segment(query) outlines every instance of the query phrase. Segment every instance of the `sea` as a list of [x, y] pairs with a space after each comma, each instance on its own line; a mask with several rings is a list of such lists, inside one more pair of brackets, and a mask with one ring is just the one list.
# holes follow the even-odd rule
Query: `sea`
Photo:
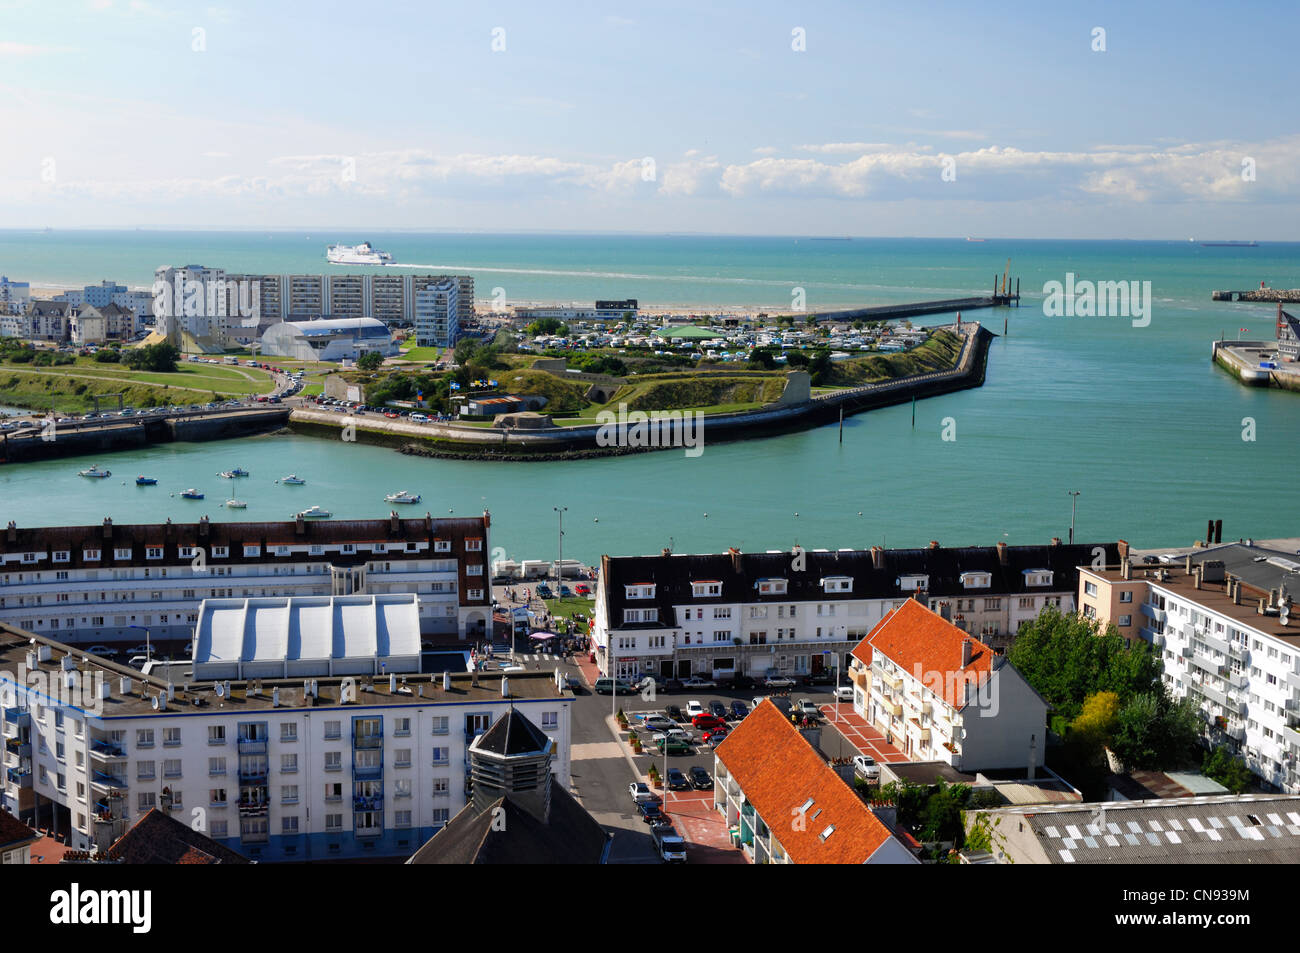
[[[1210, 301], [1212, 289], [1300, 288], [1300, 243], [1263, 243], [1256, 247], [1203, 247], [1197, 242], [853, 238], [831, 235], [752, 237], [688, 235], [136, 231], [0, 231], [0, 272], [38, 287], [75, 287], [108, 279], [146, 289], [159, 265], [204, 264], [243, 274], [414, 270], [472, 274], [478, 297], [510, 304], [636, 298], [643, 308], [788, 311], [800, 298], [811, 311], [989, 294], [1005, 273], [1023, 295], [1019, 306], [966, 312], [995, 333], [983, 387], [863, 414], [816, 429], [768, 439], [710, 445], [696, 458], [679, 450], [561, 463], [497, 463], [431, 460], [355, 443], [277, 435], [0, 467], [0, 520], [32, 525], [197, 519], [281, 519], [314, 504], [345, 518], [386, 516], [385, 494], [402, 489], [424, 496], [417, 515], [492, 513], [491, 545], [496, 558], [577, 558], [594, 565], [602, 554], [776, 550], [889, 546], [1028, 544], [1068, 537], [1076, 490], [1075, 539], [1081, 542], [1127, 539], [1137, 547], [1181, 546], [1204, 536], [1207, 519], [1223, 520], [1224, 538], [1300, 536], [1300, 394], [1243, 386], [1210, 362], [1213, 339], [1273, 339], [1275, 306]], [[1073, 280], [1150, 282], [1149, 320], [1130, 316], [1052, 316], [1044, 306], [1044, 288]], [[339, 268], [325, 264], [325, 244], [364, 240], [393, 254], [399, 268]], [[93, 463], [113, 469], [114, 479], [84, 480], [76, 472]], [[253, 477], [229, 482], [215, 475], [239, 465]], [[291, 471], [309, 481], [300, 488], [274, 482]], [[245, 511], [223, 508], [229, 494], [249, 502]], [[136, 488], [138, 473], [159, 478], [158, 487]], [[206, 492], [203, 502], [179, 498], [188, 486]]]

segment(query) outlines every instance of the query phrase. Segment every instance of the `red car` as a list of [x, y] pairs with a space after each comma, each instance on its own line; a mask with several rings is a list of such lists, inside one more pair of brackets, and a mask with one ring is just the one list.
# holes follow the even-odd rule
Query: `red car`
[[710, 744], [715, 745], [723, 740], [729, 732], [725, 724], [704, 733], [702, 737], [704, 742]]
[[695, 728], [704, 729], [710, 729], [725, 728], [726, 724], [725, 721], [709, 713], [703, 713], [692, 717], [692, 724]]
[[390, 411], [384, 413], [385, 418], [395, 419], [399, 418], [399, 414], [395, 412]]
[[590, 594], [590, 587], [584, 584], [579, 584], [574, 587], [574, 591], [577, 595], [586, 596]]

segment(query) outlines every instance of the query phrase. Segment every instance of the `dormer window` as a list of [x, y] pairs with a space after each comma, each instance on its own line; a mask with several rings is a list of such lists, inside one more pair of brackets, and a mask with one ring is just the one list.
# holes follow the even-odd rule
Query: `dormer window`
[[641, 583], [625, 586], [625, 598], [630, 599], [653, 599], [655, 596], [656, 584]]
[[1045, 569], [1031, 569], [1023, 571], [1024, 584], [1027, 586], [1034, 586], [1038, 587], [1051, 586], [1053, 581], [1053, 572]]
[[70, 561], [70, 551], [55, 551], [53, 555], [53, 562], [58, 563], [66, 563]]
[[99, 561], [101, 557], [101, 551], [98, 549], [83, 549], [83, 561]]
[[783, 578], [765, 578], [757, 581], [756, 586], [760, 595], [783, 595], [787, 593], [787, 580]]
[[114, 548], [114, 560], [130, 560], [132, 557], [132, 549], [129, 547]]
[[721, 591], [722, 585], [720, 581], [705, 580], [705, 581], [692, 581], [692, 593], [695, 598], [704, 598], [721, 596]]
[[163, 547], [159, 546], [146, 546], [146, 558], [150, 560], [159, 560], [163, 558]]
[[224, 558], [228, 557], [228, 546], [212, 546], [211, 555], [215, 558]]
[[903, 591], [929, 590], [929, 578], [928, 574], [911, 574], [898, 577], [895, 584]]
[[962, 572], [960, 578], [963, 588], [968, 589], [987, 588], [991, 586], [991, 574], [986, 572]]
[[826, 577], [821, 580], [824, 592], [829, 593], [848, 593], [852, 591], [853, 581], [851, 577], [844, 576], [842, 577]]
[[182, 546], [178, 548], [178, 556], [181, 558], [193, 558], [195, 554], [195, 547], [189, 546]]
[[245, 557], [258, 557], [261, 553], [261, 549], [260, 545], [245, 545], [243, 548], [243, 553]]
[[451, 550], [451, 544], [450, 540], [444, 539], [434, 539], [434, 551], [438, 553], [449, 553]]
[[468, 537], [465, 541], [465, 549], [469, 552], [473, 552], [482, 551], [483, 542], [482, 538]]

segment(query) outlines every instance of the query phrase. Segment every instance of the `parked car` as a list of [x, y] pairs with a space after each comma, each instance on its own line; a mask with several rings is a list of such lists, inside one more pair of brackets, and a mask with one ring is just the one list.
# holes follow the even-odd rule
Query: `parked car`
[[663, 682], [659, 686], [659, 690], [668, 693], [675, 693], [683, 691], [685, 687], [682, 681], [674, 677]]
[[788, 688], [793, 687], [795, 683], [791, 677], [777, 675], [775, 676], [769, 676], [764, 679], [764, 686], [770, 688]]
[[728, 711], [726, 706], [721, 701], [713, 700], [708, 703], [709, 712], [716, 717], [725, 721], [728, 716]]
[[715, 688], [717, 683], [712, 680], [697, 676], [693, 676], [684, 680], [682, 684], [688, 688]]
[[834, 694], [837, 700], [851, 702], [853, 701], [854, 693], [852, 686], [840, 686], [835, 689]]
[[748, 715], [749, 709], [744, 702], [738, 700], [731, 702], [730, 710], [733, 720], [742, 720]]
[[689, 754], [692, 750], [692, 746], [683, 735], [669, 734], [658, 739], [655, 743], [660, 753], [675, 754]]
[[712, 714], [703, 713], [697, 715], [692, 718], [692, 725], [698, 729], [715, 729], [721, 727], [725, 727], [725, 721]]
[[729, 732], [727, 728], [724, 724], [705, 732], [703, 736], [703, 741], [708, 744], [715, 746], [725, 739]]
[[658, 802], [660, 799], [649, 787], [645, 782], [633, 782], [629, 784], [629, 793], [633, 801], [639, 803], [645, 801]]
[[545, 583], [536, 585], [535, 592], [538, 598], [545, 599], [549, 599], [553, 598], [553, 592]]
[[796, 706], [797, 711], [802, 717], [816, 718], [820, 718], [821, 714], [819, 707], [812, 701], [806, 698], [798, 699]]
[[144, 644], [140, 644], [128, 650], [128, 654], [135, 654], [148, 655], [152, 654], [152, 649], [150, 645]]
[[693, 719], [698, 716], [704, 714], [705, 710], [701, 703], [697, 700], [691, 700], [687, 702], [686, 711], [687, 718]]
[[606, 677], [602, 677], [597, 679], [594, 689], [597, 694], [633, 694], [638, 690], [625, 680]]
[[589, 586], [585, 584], [576, 584], [573, 589], [574, 593], [579, 596], [587, 596], [591, 594], [591, 590]]
[[880, 770], [879, 766], [872, 757], [865, 755], [859, 755], [854, 757], [853, 762], [856, 775], [868, 780], [879, 780], [880, 774]]
[[675, 768], [670, 768], [666, 775], [666, 783], [668, 788], [675, 791], [682, 790], [691, 790], [691, 784], [685, 774], [679, 769]]
[[689, 773], [693, 787], [697, 790], [704, 790], [713, 788], [713, 780], [706, 769], [698, 765], [690, 768]]
[[665, 715], [655, 713], [644, 717], [642, 722], [645, 728], [655, 731], [669, 731], [677, 727], [675, 722]]
[[102, 655], [109, 655], [113, 653], [113, 650], [107, 646], [100, 644], [89, 646], [85, 651], [91, 654]]
[[662, 823], [653, 826], [652, 832], [659, 855], [664, 862], [671, 863], [685, 863], [687, 858], [685, 841], [670, 823]]
[[676, 705], [668, 705], [665, 709], [667, 716], [675, 722], [681, 722], [686, 720], [680, 707]]

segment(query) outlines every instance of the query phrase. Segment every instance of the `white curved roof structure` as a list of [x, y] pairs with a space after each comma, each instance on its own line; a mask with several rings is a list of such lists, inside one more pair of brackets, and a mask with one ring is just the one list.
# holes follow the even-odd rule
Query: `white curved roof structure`
[[193, 672], [196, 680], [275, 678], [419, 672], [421, 646], [418, 601], [414, 592], [370, 595], [282, 597], [202, 600], [193, 645]]

